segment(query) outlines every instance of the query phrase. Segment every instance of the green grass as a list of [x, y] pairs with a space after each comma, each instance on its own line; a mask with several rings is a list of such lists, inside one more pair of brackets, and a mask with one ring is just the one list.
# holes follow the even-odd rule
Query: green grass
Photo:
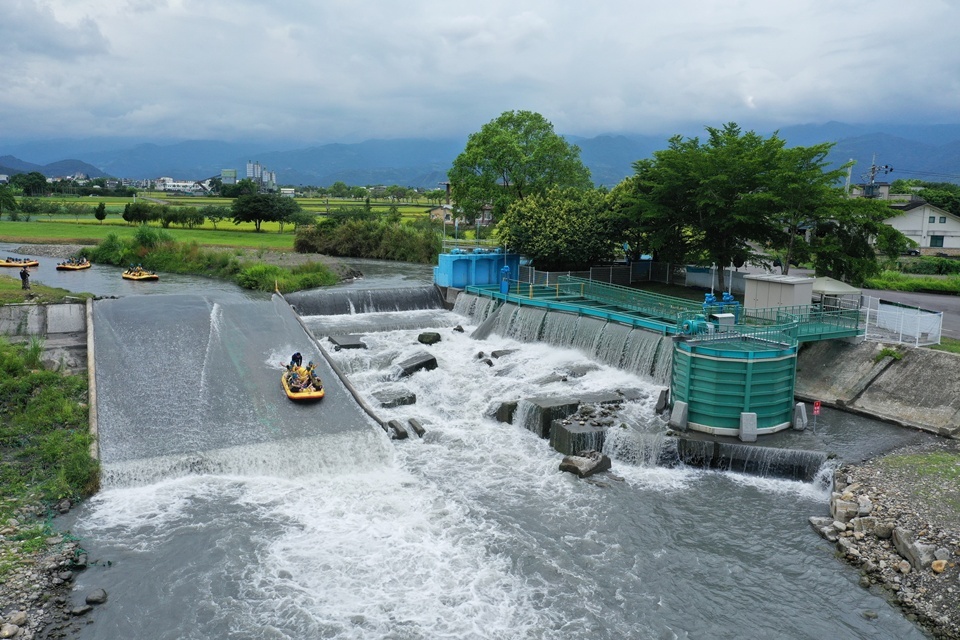
[[[93, 245], [102, 241], [111, 233], [123, 238], [133, 238], [137, 232], [138, 226], [130, 225], [118, 218], [108, 219], [102, 225], [94, 219], [82, 219], [79, 223], [62, 220], [48, 221], [35, 218], [29, 222], [0, 221], [0, 242], [22, 243], [83, 244]], [[279, 226], [274, 223], [263, 223], [263, 232], [257, 233], [252, 224], [233, 225], [230, 221], [219, 222], [217, 231], [208, 221], [201, 227], [190, 229], [171, 228], [165, 229], [175, 240], [182, 242], [195, 241], [204, 245], [227, 247], [258, 248], [280, 251], [293, 251], [294, 234], [292, 225], [287, 225], [283, 233], [279, 233]], [[152, 228], [160, 229], [159, 224], [150, 224]]]
[[21, 282], [16, 269], [9, 269], [11, 275], [6, 275], [5, 271], [0, 273], [0, 304], [22, 303], [28, 301], [27, 294], [32, 294], [29, 301], [46, 304], [62, 302], [65, 297], [78, 297], [82, 298], [91, 297], [90, 294], [80, 294], [57, 288], [31, 283], [31, 291], [22, 290]]
[[[0, 337], [0, 468], [0, 523], [15, 517], [22, 525], [17, 536], [23, 552], [40, 549], [51, 528], [43, 521], [29, 524], [29, 514], [36, 514], [39, 506], [49, 506], [63, 498], [78, 500], [92, 495], [98, 489], [99, 465], [89, 452], [94, 439], [89, 432], [86, 377], [45, 370], [38, 361], [43, 344], [15, 345]], [[0, 582], [4, 574], [26, 557], [0, 557]]]
[[960, 453], [945, 451], [935, 451], [921, 454], [897, 454], [886, 456], [879, 461], [880, 467], [886, 467], [902, 476], [916, 494], [928, 500], [934, 501], [944, 517], [949, 516], [955, 519], [960, 511]]
[[899, 272], [887, 270], [882, 272], [878, 277], [866, 279], [865, 286], [872, 289], [917, 292], [925, 292], [960, 295], [960, 276], [936, 277], [930, 277], [919, 275], [906, 275]]
[[942, 351], [953, 353], [960, 354], [960, 340], [941, 336], [941, 341], [939, 345], [933, 345], [927, 348]]

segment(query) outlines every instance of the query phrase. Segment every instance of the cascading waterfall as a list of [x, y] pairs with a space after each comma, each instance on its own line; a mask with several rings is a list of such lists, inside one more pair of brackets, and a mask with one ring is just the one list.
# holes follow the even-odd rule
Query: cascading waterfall
[[659, 384], [667, 384], [672, 363], [671, 343], [659, 334], [618, 323], [535, 307], [527, 307], [506, 303], [498, 306], [497, 301], [468, 294], [459, 294], [453, 311], [466, 316], [479, 326], [470, 336], [479, 339], [486, 339], [493, 333], [525, 342], [541, 341], [557, 346], [575, 348], [606, 364], [638, 374]]
[[718, 443], [718, 452], [716, 467], [721, 470], [741, 472], [764, 477], [783, 477], [803, 480], [808, 482], [813, 481], [827, 460], [827, 455], [820, 451], [811, 451], [744, 445], [729, 443]]
[[614, 460], [641, 467], [672, 466], [667, 463], [676, 449], [670, 447], [676, 442], [661, 432], [640, 432], [632, 429], [622, 428], [609, 428], [606, 433], [603, 452]]
[[439, 290], [433, 286], [408, 287], [389, 290], [373, 289], [363, 289], [315, 290], [292, 293], [285, 296], [287, 300], [301, 316], [323, 316], [349, 314], [357, 314], [394, 311], [405, 311], [435, 309], [444, 309], [444, 304]]

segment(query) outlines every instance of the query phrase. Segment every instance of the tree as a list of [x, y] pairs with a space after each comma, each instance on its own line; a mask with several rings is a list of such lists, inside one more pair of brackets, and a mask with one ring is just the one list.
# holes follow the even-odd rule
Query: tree
[[259, 193], [259, 187], [251, 178], [245, 178], [232, 185], [221, 185], [221, 195], [225, 197], [236, 198], [245, 195], [254, 195]]
[[291, 198], [281, 196], [277, 194], [257, 194], [241, 196], [235, 200], [232, 207], [234, 224], [239, 224], [243, 222], [253, 222], [257, 232], [261, 231], [262, 222], [269, 221], [279, 222], [281, 226], [289, 221], [291, 216], [300, 209], [299, 204]]
[[12, 189], [7, 185], [0, 185], [0, 218], [4, 210], [11, 211], [16, 211], [18, 207], [16, 198]]
[[609, 260], [617, 248], [605, 193], [596, 189], [583, 190], [570, 187], [565, 189], [553, 188], [542, 194], [534, 194], [513, 203], [497, 224], [498, 238], [512, 250], [528, 256], [538, 268], [546, 270], [580, 270], [598, 262]]
[[19, 188], [25, 196], [43, 196], [49, 189], [46, 176], [39, 172], [32, 172], [13, 175], [9, 180], [10, 184]]
[[680, 210], [685, 206], [683, 202], [658, 201], [651, 195], [656, 183], [652, 181], [653, 160], [645, 160], [634, 163], [636, 175], [625, 179], [612, 190], [608, 198], [611, 208], [612, 224], [618, 235], [618, 241], [629, 248], [628, 258], [636, 261], [642, 253], [651, 254], [657, 262], [684, 264], [691, 251], [691, 235], [687, 233], [684, 220], [681, 216], [673, 215], [673, 211]]
[[286, 224], [290, 222], [294, 222], [293, 218], [301, 209], [300, 204], [296, 202], [294, 198], [282, 196], [277, 196], [273, 206], [273, 216], [271, 220], [279, 223], [279, 232], [282, 233]]
[[495, 217], [502, 215], [512, 203], [533, 195], [544, 195], [551, 188], [574, 188], [584, 190], [592, 187], [589, 170], [581, 163], [579, 147], [568, 143], [554, 132], [552, 124], [538, 113], [526, 111], [508, 111], [469, 136], [465, 149], [454, 161], [449, 174], [453, 198], [471, 223], [481, 213], [483, 205], [492, 204]]
[[208, 206], [203, 208], [202, 213], [213, 225], [215, 230], [217, 229], [217, 224], [223, 220], [230, 217], [232, 213], [230, 208], [220, 205]]
[[351, 188], [345, 183], [341, 181], [335, 181], [330, 187], [330, 193], [333, 197], [338, 198], [346, 198], [350, 194]]
[[[767, 195], [769, 174], [777, 166], [784, 141], [774, 135], [767, 139], [753, 132], [742, 133], [736, 123], [729, 123], [720, 128], [707, 127], [708, 137], [703, 143], [697, 138], [671, 137], [668, 149], [654, 152], [653, 163], [637, 163], [635, 168], [644, 172], [641, 179], [647, 184], [647, 197], [650, 201], [649, 213], [657, 217], [660, 226], [681, 223], [688, 237], [691, 254], [687, 258], [699, 264], [723, 267], [760, 258], [754, 246], [764, 246], [779, 236], [780, 228], [773, 216], [778, 207]], [[723, 272], [721, 268], [719, 285], [723, 288]]]
[[94, 211], [94, 215], [97, 220], [102, 224], [107, 215], [106, 207], [104, 202], [100, 202]]
[[834, 145], [829, 142], [809, 147], [784, 148], [779, 152], [777, 165], [769, 171], [764, 190], [749, 196], [758, 200], [767, 200], [773, 207], [778, 228], [770, 244], [771, 248], [781, 250], [782, 274], [789, 274], [790, 265], [809, 258], [810, 248], [805, 239], [806, 231], [815, 228], [836, 210], [842, 207], [847, 198], [840, 186], [847, 170], [852, 165], [847, 164], [833, 170], [829, 170], [828, 154]]
[[876, 249], [890, 256], [896, 256], [907, 247], [908, 241], [904, 235], [883, 222], [891, 216], [891, 211], [884, 201], [862, 198], [850, 198], [838, 203], [817, 225], [812, 242], [815, 272], [819, 276], [829, 276], [859, 286], [868, 278], [877, 275], [881, 269], [876, 257]]

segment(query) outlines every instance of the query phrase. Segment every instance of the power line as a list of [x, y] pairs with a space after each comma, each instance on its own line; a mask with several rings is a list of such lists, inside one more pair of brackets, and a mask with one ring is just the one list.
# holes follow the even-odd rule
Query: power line
[[936, 177], [954, 179], [960, 180], [960, 175], [936, 172], [904, 169], [897, 169], [897, 173], [903, 173], [921, 177], [927, 176], [930, 177]]

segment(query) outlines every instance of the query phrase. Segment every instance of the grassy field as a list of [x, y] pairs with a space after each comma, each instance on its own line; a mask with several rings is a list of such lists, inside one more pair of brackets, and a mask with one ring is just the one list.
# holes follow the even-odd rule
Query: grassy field
[[[0, 222], [0, 242], [22, 243], [83, 244], [96, 245], [112, 232], [122, 238], [132, 238], [136, 233], [138, 227], [117, 219], [104, 221], [102, 225], [97, 220], [65, 221], [49, 221], [40, 219], [27, 222]], [[179, 242], [194, 241], [202, 245], [261, 249], [283, 251], [292, 251], [294, 236], [292, 225], [286, 225], [284, 233], [279, 233], [279, 225], [272, 223], [263, 223], [263, 230], [257, 234], [252, 223], [235, 225], [228, 221], [219, 223], [217, 230], [208, 222], [194, 229], [169, 228], [165, 230]], [[149, 226], [160, 228], [155, 224]]]

